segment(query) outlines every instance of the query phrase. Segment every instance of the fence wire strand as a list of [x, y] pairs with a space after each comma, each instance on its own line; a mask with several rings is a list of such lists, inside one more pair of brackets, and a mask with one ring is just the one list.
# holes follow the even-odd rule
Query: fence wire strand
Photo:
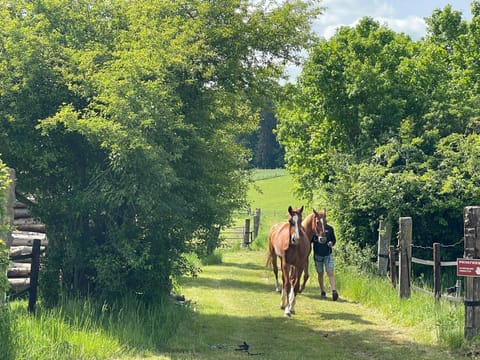
[[[460, 240], [453, 244], [442, 244], [441, 242], [439, 246], [442, 248], [454, 248], [458, 245], [463, 244], [464, 240], [463, 236]], [[433, 250], [433, 246], [427, 246], [417, 245], [411, 244], [411, 247], [414, 248], [426, 250]]]

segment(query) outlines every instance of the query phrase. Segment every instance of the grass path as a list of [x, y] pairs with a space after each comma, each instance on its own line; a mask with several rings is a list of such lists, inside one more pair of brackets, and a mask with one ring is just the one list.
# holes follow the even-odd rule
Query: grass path
[[249, 354], [234, 349], [245, 340], [250, 346], [250, 355], [256, 354], [258, 359], [407, 359], [465, 359], [461, 356], [453, 354], [436, 347], [416, 341], [413, 329], [392, 324], [375, 311], [343, 298], [337, 302], [319, 299], [315, 278], [310, 278], [306, 291], [297, 297], [296, 316], [287, 319], [279, 308], [280, 298], [274, 291], [273, 273], [265, 267], [266, 255], [264, 251], [241, 251], [223, 253], [223, 264], [206, 266], [197, 278], [185, 279], [181, 285], [185, 296], [196, 305], [196, 315], [192, 322], [181, 326], [178, 334], [169, 345], [169, 353], [155, 355], [149, 359], [239, 359], [250, 358]]

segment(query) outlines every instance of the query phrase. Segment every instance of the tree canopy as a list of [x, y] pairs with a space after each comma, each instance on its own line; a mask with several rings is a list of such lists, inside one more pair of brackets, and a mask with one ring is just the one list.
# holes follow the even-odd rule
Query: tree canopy
[[480, 204], [478, 169], [479, 128], [478, 123], [479, 96], [478, 92], [480, 35], [480, 2], [472, 1], [473, 19], [469, 22], [462, 19], [462, 14], [449, 6], [435, 10], [427, 21], [428, 33], [424, 39], [414, 41], [405, 35], [396, 33], [368, 17], [363, 19], [354, 28], [344, 27], [339, 29], [331, 39], [320, 41], [309, 54], [307, 64], [295, 85], [286, 86], [284, 101], [279, 105], [279, 141], [285, 146], [287, 166], [299, 181], [301, 194], [312, 200], [320, 187], [328, 191], [333, 212], [345, 240], [365, 247], [376, 244], [378, 220], [383, 217], [395, 223], [400, 216], [412, 216], [414, 226], [414, 244], [430, 245], [434, 242], [451, 244], [460, 240], [463, 234], [462, 218], [463, 207]]
[[259, 3], [241, 0], [204, 1], [198, 0], [125, 2], [111, 1], [8, 0], [0, 2], [0, 10], [3, 21], [0, 36], [0, 151], [5, 162], [17, 171], [19, 193], [33, 195], [32, 212], [46, 224], [50, 240], [43, 287], [47, 303], [54, 303], [59, 292], [57, 278], [61, 270], [65, 289], [108, 296], [134, 292], [148, 298], [170, 291], [173, 276], [191, 270], [183, 254], [192, 251], [205, 255], [218, 246], [218, 229], [229, 223], [233, 211], [244, 204], [247, 181], [245, 174], [248, 154], [237, 140], [257, 127], [259, 112], [266, 100], [274, 97], [286, 64], [299, 60], [300, 52], [314, 40], [309, 22], [321, 12], [314, 0]]

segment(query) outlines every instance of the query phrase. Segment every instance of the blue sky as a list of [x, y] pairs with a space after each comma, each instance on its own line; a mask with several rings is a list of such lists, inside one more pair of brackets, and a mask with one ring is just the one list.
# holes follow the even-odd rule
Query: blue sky
[[322, 36], [329, 38], [335, 33], [335, 29], [339, 26], [354, 26], [363, 16], [370, 16], [397, 32], [403, 32], [409, 35], [416, 40], [425, 36], [426, 28], [424, 20], [425, 17], [430, 17], [434, 9], [438, 8], [442, 9], [446, 4], [451, 4], [453, 9], [462, 12], [464, 19], [471, 19], [470, 6], [470, 0], [323, 0], [322, 5], [327, 8], [324, 13], [314, 24], [314, 29]]

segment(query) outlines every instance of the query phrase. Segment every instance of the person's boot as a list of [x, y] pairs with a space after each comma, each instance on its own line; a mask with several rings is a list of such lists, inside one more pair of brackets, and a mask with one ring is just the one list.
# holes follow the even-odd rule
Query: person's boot
[[336, 290], [332, 290], [332, 297], [333, 301], [337, 301], [339, 296]]
[[326, 292], [322, 290], [320, 296], [323, 300], [324, 299], [326, 298]]

